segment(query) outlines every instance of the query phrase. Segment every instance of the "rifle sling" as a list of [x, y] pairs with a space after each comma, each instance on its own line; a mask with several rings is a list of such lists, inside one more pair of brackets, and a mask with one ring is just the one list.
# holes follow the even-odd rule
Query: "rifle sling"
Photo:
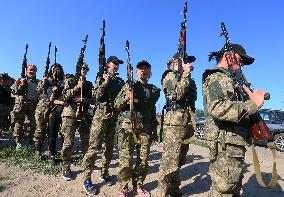
[[261, 187], [268, 188], [272, 188], [276, 186], [278, 182], [277, 179], [278, 175], [276, 165], [276, 152], [275, 148], [270, 148], [271, 152], [272, 152], [274, 161], [272, 171], [272, 176], [270, 181], [267, 185], [265, 184], [261, 175], [259, 159], [258, 158], [254, 145], [252, 145], [253, 162], [255, 173], [255, 174], [257, 181]]

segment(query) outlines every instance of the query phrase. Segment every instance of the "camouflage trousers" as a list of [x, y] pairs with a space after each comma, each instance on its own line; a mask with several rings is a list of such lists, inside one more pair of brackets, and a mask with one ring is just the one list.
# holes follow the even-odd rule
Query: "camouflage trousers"
[[[136, 187], [136, 183], [138, 186], [142, 186], [147, 174], [148, 168], [148, 161], [150, 150], [151, 143], [150, 136], [147, 132], [139, 132], [138, 138], [139, 140], [139, 144], [135, 144], [135, 140], [133, 135], [132, 130], [121, 129], [119, 133], [118, 139], [119, 153], [119, 164], [118, 181], [120, 185], [120, 189], [128, 188], [128, 185], [132, 178], [133, 187]], [[137, 155], [136, 162], [134, 165], [134, 151], [135, 147]]]
[[109, 165], [110, 163], [112, 158], [115, 134], [115, 126], [117, 118], [116, 117], [112, 117], [107, 119], [105, 119], [101, 116], [96, 116], [96, 114], [93, 118], [92, 123], [88, 150], [84, 157], [82, 165], [83, 165], [84, 171], [83, 176], [83, 180], [86, 180], [91, 179], [91, 176], [97, 155], [101, 150], [102, 148], [102, 143], [104, 139], [105, 145], [105, 150], [103, 154], [102, 169], [102, 174], [106, 175], [107, 173], [108, 175]]
[[3, 130], [8, 130], [10, 125], [9, 118], [10, 113], [11, 109], [11, 106], [4, 104], [0, 104], [0, 132], [3, 128]]
[[159, 180], [157, 196], [162, 197], [169, 195], [176, 196], [180, 196], [181, 192], [179, 187], [181, 183], [180, 179], [179, 170], [186, 162], [186, 156], [189, 149], [189, 144], [183, 144], [182, 141], [190, 138], [193, 134], [193, 127], [189, 126], [174, 126], [164, 125], [163, 138], [163, 149], [162, 158], [160, 164]]
[[29, 130], [29, 138], [30, 136], [29, 143], [31, 144], [33, 143], [32, 140], [33, 139], [36, 125], [35, 116], [35, 110], [36, 106], [35, 101], [29, 100], [31, 101], [25, 101], [22, 106], [21, 109], [18, 110], [13, 112], [14, 114], [14, 118], [15, 124], [14, 129], [14, 133], [13, 133], [15, 140], [16, 143], [22, 143], [22, 139], [24, 132], [23, 128], [24, 128], [25, 117], [27, 117], [30, 122], [29, 125], [30, 129]]
[[43, 138], [43, 135], [47, 133], [47, 126], [49, 118], [50, 111], [49, 109], [49, 105], [46, 104], [40, 101], [37, 106], [35, 113], [36, 128], [35, 131], [34, 138], [35, 146], [36, 150], [40, 151], [41, 149], [42, 142]]
[[209, 169], [209, 173], [211, 177], [212, 183], [208, 196], [213, 197], [229, 197], [240, 196], [240, 191], [242, 187], [243, 172], [244, 166], [245, 147], [243, 146], [230, 144], [226, 144], [226, 150], [217, 152], [216, 160], [211, 161], [210, 167]]
[[76, 117], [69, 117], [63, 116], [62, 121], [61, 132], [63, 135], [64, 141], [63, 146], [61, 151], [61, 155], [63, 162], [63, 170], [71, 169], [70, 168], [71, 163], [71, 159], [73, 152], [73, 148], [75, 137], [76, 130], [79, 132], [81, 141], [82, 152], [84, 155], [87, 151], [89, 143], [89, 140], [90, 134], [88, 125], [84, 117], [83, 117], [81, 121], [78, 121]]

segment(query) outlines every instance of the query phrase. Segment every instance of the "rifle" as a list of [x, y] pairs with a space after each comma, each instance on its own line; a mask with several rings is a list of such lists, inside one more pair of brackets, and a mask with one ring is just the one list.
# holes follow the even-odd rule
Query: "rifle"
[[[84, 44], [80, 51], [80, 54], [77, 61], [76, 67], [76, 71], [75, 78], [77, 82], [80, 80], [81, 80], [81, 73], [82, 67], [84, 63], [84, 55], [86, 47], [88, 36], [89, 35], [86, 35], [84, 40], [82, 40]], [[77, 103], [77, 106], [76, 117], [79, 117], [80, 120], [81, 114], [83, 111], [83, 107], [82, 102], [78, 102], [80, 103]], [[83, 88], [82, 86], [80, 90], [81, 92], [81, 96], [80, 94], [81, 100], [82, 101], [83, 95]]]
[[99, 77], [103, 77], [101, 76], [103, 75], [105, 71], [107, 71], [106, 65], [105, 50], [105, 44], [104, 40], [105, 34], [105, 20], [103, 20], [103, 25], [101, 29], [102, 31], [102, 35], [100, 39], [99, 56], [99, 71], [97, 76], [96, 79]]
[[55, 63], [54, 64], [58, 63], [57, 62], [57, 47], [55, 45]]
[[132, 129], [138, 128], [137, 127], [137, 115], [134, 108], [134, 90], [133, 73], [133, 67], [130, 62], [130, 57], [129, 42], [130, 41], [126, 40], [126, 46], [125, 51], [126, 49], [128, 57], [127, 60], [127, 81], [129, 88], [129, 89], [131, 93], [129, 102], [130, 107], [131, 123]]
[[[252, 134], [253, 139], [273, 139], [273, 136], [266, 124], [260, 115], [258, 111], [257, 113], [250, 116], [250, 118]], [[244, 76], [242, 72], [241, 68], [237, 71], [232, 70], [231, 65], [229, 65], [229, 70], [231, 77], [236, 85], [237, 90], [240, 94], [242, 100], [244, 101], [249, 100], [249, 97], [245, 90], [243, 89], [243, 85], [247, 86], [251, 91], [253, 91], [251, 87], [251, 85]], [[225, 52], [230, 53], [228, 54], [233, 54], [234, 52], [229, 36], [224, 23], [222, 21], [221, 26], [222, 33], [221, 31], [220, 36], [224, 36], [226, 41], [225, 46]], [[266, 93], [264, 97], [265, 101], [270, 99], [270, 94]], [[226, 55], [227, 62], [229, 62], [228, 58]]]
[[27, 57], [26, 59], [27, 54], [28, 44], [26, 44], [25, 51], [25, 52], [22, 65], [21, 78], [25, 78], [26, 74], [25, 72], [27, 67]]
[[47, 61], [46, 59], [46, 64], [45, 68], [44, 77], [48, 77], [48, 73], [50, 62], [50, 56], [49, 58], [50, 54], [51, 42], [49, 44], [48, 52]]

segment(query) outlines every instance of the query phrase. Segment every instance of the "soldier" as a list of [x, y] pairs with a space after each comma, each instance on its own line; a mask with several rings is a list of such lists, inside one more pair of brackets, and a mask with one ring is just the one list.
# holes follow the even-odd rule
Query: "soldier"
[[245, 101], [241, 100], [241, 96], [232, 77], [232, 72], [238, 72], [242, 66], [252, 64], [255, 59], [247, 55], [245, 49], [240, 45], [236, 44], [232, 44], [232, 52], [225, 52], [225, 47], [215, 53], [217, 65], [214, 69], [206, 70], [203, 75], [203, 88], [204, 106], [206, 115], [205, 132], [205, 139], [207, 140], [210, 151], [210, 163], [209, 173], [212, 180], [212, 184], [209, 192], [209, 196], [218, 197], [240, 196], [240, 191], [242, 187], [242, 181], [244, 169], [245, 148], [248, 144], [250, 136], [250, 125], [249, 116], [256, 113], [259, 108], [263, 105], [265, 93], [261, 90], [250, 91], [244, 84], [243, 88], [250, 98]]
[[[137, 81], [135, 81], [133, 85], [134, 95], [134, 115], [131, 115], [129, 103], [131, 95], [129, 88], [129, 84], [124, 85], [122, 89], [115, 100], [115, 109], [119, 112], [119, 116], [117, 126], [119, 129], [118, 139], [119, 155], [119, 168], [118, 177], [120, 193], [120, 197], [128, 196], [128, 185], [131, 179], [138, 186], [133, 185], [139, 196], [144, 197], [150, 196], [150, 193], [143, 188], [143, 183], [147, 174], [149, 153], [152, 139], [157, 136], [157, 132], [153, 129], [156, 127], [156, 122], [155, 105], [160, 95], [160, 89], [153, 85], [147, 83], [151, 75], [151, 66], [147, 61], [143, 60], [137, 63]], [[133, 164], [134, 160], [133, 156], [135, 147], [138, 153], [135, 166], [133, 169]]]
[[37, 67], [33, 64], [28, 64], [26, 68], [26, 76], [22, 77], [15, 81], [14, 86], [13, 93], [15, 96], [15, 103], [13, 111], [15, 124], [14, 129], [14, 136], [16, 144], [17, 144], [16, 149], [18, 149], [22, 147], [23, 128], [26, 115], [30, 122], [29, 144], [32, 145], [33, 143], [32, 141], [34, 134], [36, 122], [35, 124], [35, 109], [38, 101], [37, 88], [39, 81], [36, 77]]
[[100, 76], [99, 72], [97, 78], [93, 96], [96, 101], [96, 107], [93, 118], [92, 122], [90, 138], [89, 147], [87, 152], [83, 160], [84, 171], [83, 176], [84, 184], [83, 186], [88, 194], [93, 194], [96, 192], [93, 185], [91, 180], [91, 176], [96, 157], [102, 146], [103, 139], [105, 143], [105, 148], [103, 160], [103, 164], [100, 178], [102, 183], [103, 182], [111, 184], [111, 177], [109, 174], [109, 166], [112, 157], [113, 151], [115, 132], [115, 126], [117, 119], [117, 112], [114, 111], [114, 100], [124, 84], [124, 81], [118, 76], [117, 72], [119, 68], [119, 64], [123, 64], [124, 62], [115, 56], [110, 56], [107, 60], [107, 72]]
[[87, 120], [88, 112], [91, 103], [93, 102], [92, 97], [92, 93], [93, 85], [90, 81], [86, 80], [86, 76], [89, 69], [87, 64], [83, 62], [80, 72], [80, 77], [77, 82], [74, 77], [67, 79], [64, 83], [64, 88], [63, 92], [64, 102], [64, 108], [62, 114], [62, 121], [61, 132], [63, 135], [64, 141], [61, 153], [62, 158], [63, 162], [63, 167], [62, 178], [67, 181], [70, 181], [72, 177], [70, 168], [71, 162], [72, 150], [74, 142], [76, 129], [78, 130], [81, 139], [82, 153], [85, 154], [88, 148], [90, 132]]
[[159, 183], [157, 195], [158, 197], [170, 196], [179, 197], [183, 195], [179, 187], [181, 183], [179, 174], [179, 170], [186, 161], [186, 157], [189, 147], [189, 143], [184, 143], [186, 139], [188, 139], [194, 135], [194, 124], [195, 102], [197, 98], [197, 90], [195, 82], [191, 75], [194, 68], [191, 63], [195, 61], [195, 56], [187, 56], [188, 63], [184, 63], [184, 59], [180, 57], [179, 53], [176, 53], [173, 58], [169, 63], [174, 65], [172, 69], [168, 69], [163, 73], [161, 82], [166, 99], [166, 103], [164, 108], [165, 112], [163, 126], [163, 148], [162, 159], [160, 163]]
[[7, 73], [1, 73], [0, 76], [0, 132], [3, 130], [8, 131], [10, 126], [9, 119], [11, 109], [14, 104], [14, 101], [11, 93], [12, 91], [11, 87], [14, 82], [14, 79], [10, 77]]
[[[51, 66], [48, 77], [44, 77], [42, 81], [38, 85], [37, 89], [39, 96], [39, 102], [38, 102], [35, 114], [36, 116], [36, 127], [34, 139], [35, 145], [35, 156], [38, 157], [41, 152], [42, 144], [43, 139], [42, 138], [45, 133], [49, 134], [48, 135], [48, 142], [50, 154], [50, 164], [53, 165], [55, 164], [55, 147], [57, 135], [58, 135], [60, 120], [58, 120], [57, 129], [54, 130], [54, 124], [50, 125], [48, 123], [51, 117], [55, 118], [54, 117], [56, 113], [60, 96], [62, 96], [62, 92], [64, 84], [63, 83], [63, 78], [64, 74], [63, 69], [61, 65], [56, 63]], [[59, 106], [59, 117], [62, 110]]]

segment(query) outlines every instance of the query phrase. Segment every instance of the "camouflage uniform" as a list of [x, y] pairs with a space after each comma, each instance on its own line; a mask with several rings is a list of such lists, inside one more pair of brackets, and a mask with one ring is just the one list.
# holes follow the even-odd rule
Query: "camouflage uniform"
[[[42, 81], [38, 84], [37, 91], [39, 95], [39, 101], [37, 105], [35, 113], [36, 127], [34, 138], [35, 145], [35, 149], [40, 152], [41, 152], [42, 140], [43, 135], [47, 133], [48, 129], [48, 124], [49, 118], [55, 113], [54, 109], [51, 115], [51, 109], [54, 107], [52, 102], [50, 100], [51, 95], [52, 97], [53, 80], [54, 79], [50, 78], [45, 85], [43, 81]], [[63, 86], [64, 86], [63, 81], [57, 81], [58, 91], [60, 95], [62, 94]]]
[[197, 98], [197, 90], [195, 82], [190, 73], [185, 74], [180, 77], [180, 73], [178, 71], [166, 70], [162, 77], [162, 84], [166, 99], [165, 111], [163, 126], [163, 153], [160, 165], [158, 196], [162, 197], [167, 195], [180, 196], [181, 194], [179, 187], [181, 183], [180, 184], [179, 170], [181, 166], [185, 164], [186, 160], [186, 156], [189, 148], [189, 144], [181, 143], [192, 136], [194, 132], [193, 124], [194, 122], [195, 102]]
[[248, 146], [250, 135], [250, 127], [249, 116], [257, 112], [257, 107], [255, 103], [249, 100], [245, 101], [239, 100], [240, 96], [230, 75], [225, 69], [220, 68], [216, 68], [212, 70], [206, 70], [203, 76], [203, 90], [205, 113], [207, 113], [207, 120], [205, 124], [205, 138], [207, 141], [210, 152], [209, 158], [211, 162], [209, 171], [212, 181], [212, 185], [208, 195], [214, 197], [226, 196], [224, 197], [235, 196], [239, 196], [242, 185], [242, 181], [244, 168], [245, 146]]
[[98, 153], [101, 149], [103, 139], [105, 142], [105, 149], [104, 153], [102, 171], [102, 175], [108, 175], [109, 164], [110, 164], [113, 152], [114, 141], [115, 133], [115, 126], [117, 119], [117, 112], [114, 111], [114, 100], [124, 84], [124, 81], [119, 77], [110, 77], [108, 84], [105, 82], [101, 83], [100, 76], [97, 80], [93, 96], [96, 101], [96, 108], [94, 112], [91, 129], [89, 147], [87, 152], [83, 160], [84, 172], [83, 177], [84, 181], [86, 180], [90, 180], [95, 160]]
[[[90, 81], [84, 80], [83, 87], [83, 98], [87, 100], [88, 103], [81, 104], [74, 102], [74, 97], [79, 97], [81, 94], [81, 90], [77, 87], [77, 83], [74, 77], [65, 80], [64, 85], [63, 93], [64, 101], [64, 106], [62, 114], [62, 121], [61, 132], [64, 138], [64, 141], [61, 153], [62, 158], [63, 162], [63, 171], [70, 170], [72, 150], [74, 144], [75, 136], [76, 129], [79, 133], [81, 139], [82, 153], [85, 154], [88, 148], [89, 142], [89, 138], [90, 134], [88, 120], [88, 112], [92, 98], [92, 92], [93, 86]], [[75, 115], [79, 107], [82, 107], [82, 111], [79, 116]]]
[[30, 122], [30, 133], [29, 135], [30, 139], [30, 143], [31, 145], [34, 134], [36, 125], [35, 118], [35, 111], [38, 100], [37, 87], [39, 80], [34, 78], [30, 78], [30, 79], [27, 78], [25, 83], [20, 83], [16, 81], [14, 85], [13, 93], [15, 94], [15, 103], [13, 111], [15, 124], [14, 131], [14, 135], [15, 141], [18, 145], [22, 143], [23, 132], [23, 128], [25, 119], [25, 116], [27, 116]]
[[[120, 189], [128, 189], [128, 184], [132, 177], [132, 181], [138, 184], [138, 186], [142, 186], [147, 174], [148, 166], [148, 158], [150, 150], [151, 140], [152, 136], [157, 134], [154, 130], [156, 123], [155, 105], [160, 95], [160, 89], [155, 86], [151, 84], [146, 85], [142, 85], [138, 80], [134, 84], [134, 108], [136, 112], [137, 116], [137, 122], [138, 124], [136, 129], [132, 130], [131, 117], [129, 109], [129, 105], [124, 99], [124, 97], [129, 88], [128, 84], [124, 85], [122, 89], [115, 100], [115, 109], [120, 112], [118, 118], [117, 127], [119, 130], [118, 136], [119, 156], [119, 165], [118, 180], [120, 185]], [[135, 146], [138, 153], [135, 166], [133, 169], [133, 164], [134, 160], [133, 157]]]

